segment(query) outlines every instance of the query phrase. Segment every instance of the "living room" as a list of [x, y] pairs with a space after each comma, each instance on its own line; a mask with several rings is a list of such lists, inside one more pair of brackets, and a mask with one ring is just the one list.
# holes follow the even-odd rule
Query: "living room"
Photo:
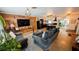
[[[79, 49], [79, 43], [78, 45], [79, 41], [79, 8], [77, 7], [0, 7], [0, 17], [2, 26], [0, 26], [1, 30], [0, 33], [2, 33], [1, 35], [5, 38], [0, 39], [0, 46], [1, 44], [0, 50], [3, 51], [78, 51]], [[10, 36], [11, 38], [9, 39], [8, 37]], [[7, 45], [6, 43], [7, 41]], [[9, 34], [6, 34], [7, 33]], [[4, 35], [5, 34], [7, 35]], [[6, 46], [8, 47], [5, 47]]]

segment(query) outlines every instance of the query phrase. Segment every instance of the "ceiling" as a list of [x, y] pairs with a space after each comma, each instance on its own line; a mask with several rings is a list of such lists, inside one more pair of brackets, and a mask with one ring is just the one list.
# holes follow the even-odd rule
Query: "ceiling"
[[[47, 13], [51, 13], [51, 14], [59, 16], [60, 15], [64, 15], [68, 12], [79, 12], [79, 7], [38, 7], [30, 9], [32, 8], [30, 7], [28, 7], [31, 11], [30, 10], [31, 16], [43, 16], [49, 14]], [[0, 12], [3, 13], [11, 14], [20, 15], [25, 15], [27, 7], [0, 7]]]

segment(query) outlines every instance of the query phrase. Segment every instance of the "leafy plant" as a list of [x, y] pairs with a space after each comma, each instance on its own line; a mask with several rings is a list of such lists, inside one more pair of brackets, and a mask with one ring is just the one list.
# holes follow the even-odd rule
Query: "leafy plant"
[[0, 51], [15, 51], [20, 50], [21, 46], [19, 42], [15, 41], [17, 40], [13, 38], [8, 34], [10, 33], [7, 33], [4, 29], [4, 28], [6, 25], [6, 24], [3, 18], [2, 17], [1, 15], [0, 17], [0, 28], [1, 26], [0, 31]]
[[[20, 44], [20, 43], [16, 41], [17, 40], [12, 38], [11, 40], [7, 40], [4, 44], [0, 45], [0, 51], [16, 51], [20, 50], [21, 45]], [[20, 45], [19, 47], [17, 46]]]
[[6, 23], [2, 16], [0, 16], [0, 19], [3, 25], [4, 28], [6, 25]]

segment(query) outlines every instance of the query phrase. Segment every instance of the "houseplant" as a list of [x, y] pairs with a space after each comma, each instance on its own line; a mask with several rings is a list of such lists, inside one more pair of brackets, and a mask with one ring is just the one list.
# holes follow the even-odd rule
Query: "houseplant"
[[16, 41], [16, 38], [13, 38], [10, 34], [6, 32], [4, 28], [6, 25], [6, 23], [2, 17], [1, 15], [0, 17], [0, 51], [15, 51], [20, 50], [21, 46], [19, 42]]

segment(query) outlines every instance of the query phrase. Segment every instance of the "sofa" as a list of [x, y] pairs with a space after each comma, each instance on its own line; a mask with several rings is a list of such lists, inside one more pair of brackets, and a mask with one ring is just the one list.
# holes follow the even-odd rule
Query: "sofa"
[[35, 44], [37, 45], [45, 51], [47, 51], [51, 44], [55, 39], [57, 36], [59, 32], [59, 29], [57, 28], [52, 28], [54, 29], [47, 30], [42, 38], [43, 32], [44, 31], [40, 32], [37, 32], [33, 33], [32, 39], [33, 38]]

